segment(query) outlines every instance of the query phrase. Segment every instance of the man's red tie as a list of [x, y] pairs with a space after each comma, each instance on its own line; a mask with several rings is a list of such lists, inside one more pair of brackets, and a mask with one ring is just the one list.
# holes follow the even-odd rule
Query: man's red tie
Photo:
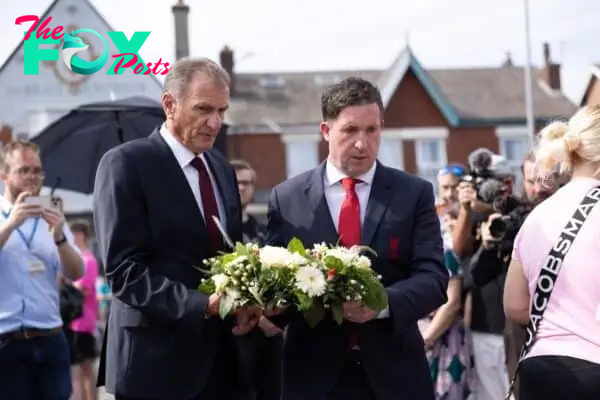
[[219, 218], [219, 213], [214, 189], [206, 166], [200, 157], [195, 157], [190, 164], [198, 171], [199, 179], [199, 184], [205, 221], [213, 250], [217, 251], [221, 250], [223, 245], [222, 236], [212, 216]]
[[[338, 225], [338, 233], [340, 237], [340, 243], [346, 247], [351, 247], [355, 245], [360, 245], [361, 239], [360, 204], [355, 188], [356, 184], [361, 181], [353, 178], [347, 177], [342, 179], [341, 183], [345, 190], [346, 195], [341, 207]], [[356, 331], [352, 329], [349, 340], [349, 350], [358, 346], [358, 335]]]

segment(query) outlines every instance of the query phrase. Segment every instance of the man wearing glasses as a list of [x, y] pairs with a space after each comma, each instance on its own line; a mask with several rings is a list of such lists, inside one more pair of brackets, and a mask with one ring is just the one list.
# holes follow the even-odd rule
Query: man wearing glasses
[[28, 141], [14, 141], [5, 145], [2, 149], [0, 164], [0, 177], [5, 185], [5, 191], [0, 200], [0, 369], [0, 393], [2, 398], [16, 400], [39, 399], [68, 400], [71, 392], [69, 352], [62, 328], [57, 283], [58, 274], [74, 281], [83, 275], [83, 262], [70, 233], [64, 226], [64, 217], [61, 211], [39, 194], [44, 176], [38, 146]]
[[[236, 379], [237, 385], [234, 400], [279, 400], [281, 396], [281, 364], [283, 339], [281, 329], [262, 316], [257, 327], [247, 335], [234, 338], [237, 357], [237, 375]], [[256, 173], [250, 164], [243, 160], [234, 160], [230, 162], [235, 171], [242, 208], [242, 229], [244, 242], [254, 242], [260, 245], [264, 245], [264, 226], [259, 223], [256, 218], [249, 214], [247, 209], [253, 198], [256, 179]]]
[[466, 172], [464, 168], [458, 164], [450, 164], [439, 170], [437, 178], [439, 196], [439, 200], [437, 207], [438, 215], [441, 217], [449, 207], [456, 204], [457, 200], [457, 190], [460, 179]]

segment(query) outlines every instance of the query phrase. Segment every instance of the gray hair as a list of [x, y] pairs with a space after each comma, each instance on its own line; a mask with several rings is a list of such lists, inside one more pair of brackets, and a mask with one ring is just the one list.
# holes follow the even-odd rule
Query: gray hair
[[182, 58], [176, 62], [166, 76], [163, 87], [163, 93], [171, 93], [175, 98], [180, 99], [184, 96], [189, 85], [193, 78], [199, 73], [204, 75], [211, 79], [216, 83], [229, 87], [231, 83], [231, 79], [226, 70], [217, 63], [210, 59], [206, 58]]

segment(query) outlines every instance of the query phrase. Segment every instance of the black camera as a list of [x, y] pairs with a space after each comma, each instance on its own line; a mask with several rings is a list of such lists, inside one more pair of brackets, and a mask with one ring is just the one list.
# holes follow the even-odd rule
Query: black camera
[[484, 201], [481, 197], [480, 192], [481, 187], [488, 179], [495, 179], [495, 175], [491, 170], [492, 158], [493, 154], [490, 150], [483, 148], [479, 148], [470, 153], [468, 157], [469, 172], [461, 177], [461, 182], [466, 182], [472, 185], [476, 191], [478, 199]]
[[494, 154], [489, 150], [484, 148], [480, 148], [475, 150], [468, 156], [468, 160], [470, 173], [464, 176], [463, 180], [472, 184], [477, 192], [477, 199], [486, 204], [494, 211], [502, 215], [492, 221], [489, 228], [490, 234], [497, 242], [504, 242], [510, 246], [522, 224], [531, 207], [511, 194], [511, 189], [504, 178], [497, 176], [491, 168]]

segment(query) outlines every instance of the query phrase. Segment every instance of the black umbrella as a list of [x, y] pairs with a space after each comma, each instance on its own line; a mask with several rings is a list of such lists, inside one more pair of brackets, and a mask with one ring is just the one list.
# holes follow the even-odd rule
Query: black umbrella
[[74, 109], [53, 123], [32, 140], [40, 147], [45, 174], [44, 186], [65, 189], [88, 194], [92, 193], [96, 169], [100, 159], [105, 152], [122, 143], [149, 135], [153, 129], [164, 121], [164, 113], [159, 103], [145, 97], [133, 97], [119, 100], [87, 104]]
[[[87, 194], [92, 194], [96, 170], [99, 162], [106, 151], [124, 142], [148, 136], [155, 128], [163, 123], [165, 117], [160, 103], [144, 97], [133, 97], [112, 101], [93, 103], [78, 107], [53, 123], [32, 140], [40, 147], [44, 169], [46, 174], [44, 186], [70, 190]], [[226, 128], [224, 125], [216, 147], [223, 152]]]

